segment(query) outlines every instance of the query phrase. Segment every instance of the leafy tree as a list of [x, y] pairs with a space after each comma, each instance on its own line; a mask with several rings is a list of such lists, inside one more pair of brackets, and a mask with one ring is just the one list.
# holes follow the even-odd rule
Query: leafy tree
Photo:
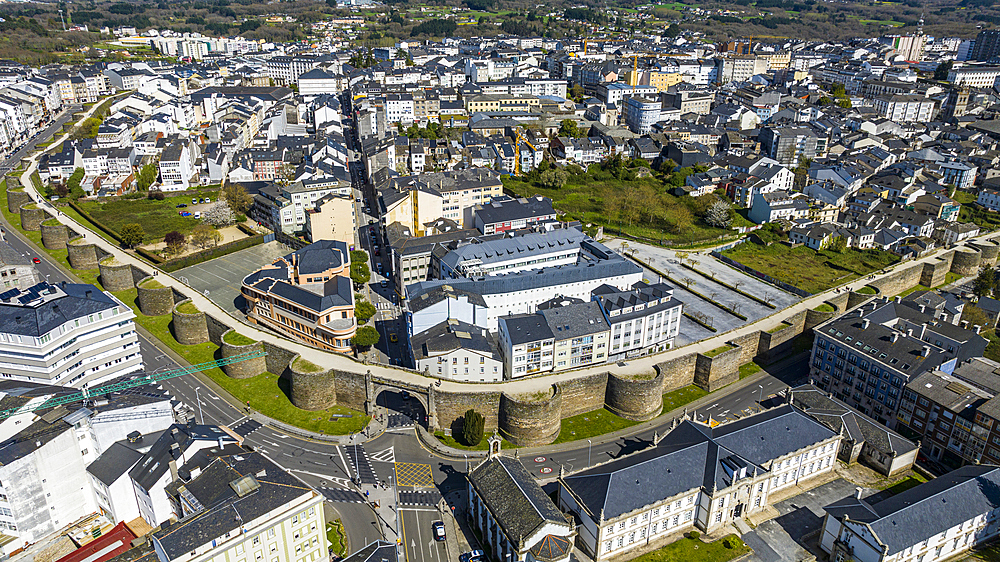
[[562, 187], [568, 178], [568, 172], [560, 169], [553, 168], [541, 173], [539, 183], [543, 187], [547, 189], [558, 189]]
[[208, 224], [199, 224], [192, 230], [191, 239], [192, 243], [204, 249], [210, 246], [217, 246], [223, 238], [222, 234]]
[[369, 282], [371, 278], [370, 268], [366, 262], [356, 262], [351, 264], [350, 269], [350, 276], [353, 282], [357, 285], [363, 285]]
[[830, 97], [824, 96], [823, 96], [817, 101], [817, 105], [822, 106], [830, 105], [833, 102]]
[[671, 37], [676, 37], [680, 34], [681, 30], [679, 26], [674, 23], [669, 26], [665, 31], [665, 35]]
[[206, 223], [217, 227], [221, 226], [232, 225], [235, 221], [235, 215], [232, 210], [226, 202], [217, 202], [202, 214], [202, 218]]
[[451, 20], [433, 19], [424, 22], [414, 28], [411, 32], [411, 36], [425, 35], [438, 36], [448, 36], [454, 34], [457, 29], [457, 23]]
[[364, 324], [377, 313], [375, 306], [370, 302], [366, 300], [363, 300], [356, 303], [355, 308], [355, 316], [360, 323]]
[[991, 297], [996, 289], [998, 284], [998, 279], [995, 270], [991, 267], [983, 267], [973, 284], [973, 292], [979, 297]]
[[671, 174], [678, 166], [674, 160], [668, 158], [661, 161], [659, 165], [659, 171], [667, 174]]
[[937, 66], [934, 72], [933, 76], [934, 80], [944, 81], [948, 79], [948, 76], [953, 67], [953, 61], [949, 60], [941, 63]]
[[351, 263], [364, 263], [368, 262], [369, 257], [367, 252], [363, 250], [352, 250], [350, 253], [350, 257]]
[[483, 415], [470, 408], [464, 415], [462, 427], [462, 440], [465, 445], [472, 447], [479, 445], [484, 435], [484, 430], [485, 420]]
[[847, 242], [845, 238], [841, 236], [837, 236], [832, 239], [827, 247], [830, 251], [840, 253], [844, 253], [847, 249]]
[[139, 191], [144, 191], [150, 187], [157, 180], [158, 174], [158, 169], [156, 164], [151, 162], [143, 166], [140, 171], [137, 180], [137, 187]]
[[379, 340], [379, 332], [372, 326], [362, 326], [357, 330], [356, 334], [352, 339], [353, 345], [360, 348], [369, 348], [377, 344]]
[[574, 85], [570, 87], [568, 91], [569, 97], [575, 100], [579, 101], [583, 99], [585, 92], [582, 86], [578, 84], [574, 84]]
[[234, 183], [228, 183], [223, 190], [223, 195], [230, 208], [237, 213], [244, 214], [249, 210], [253, 200], [242, 185]]
[[73, 199], [78, 199], [84, 196], [85, 194], [81, 186], [82, 181], [85, 175], [85, 170], [82, 168], [76, 168], [67, 181], [67, 187], [69, 196]]
[[145, 233], [143, 227], [137, 223], [124, 224], [119, 233], [123, 246], [130, 248], [134, 248], [139, 245], [142, 244], [145, 238]]
[[727, 228], [731, 225], [732, 219], [731, 210], [729, 204], [720, 200], [712, 204], [708, 209], [704, 218], [706, 223], [711, 226], [719, 228]]
[[576, 121], [571, 119], [564, 119], [561, 123], [558, 136], [578, 138], [586, 135], [585, 131], [581, 131]]
[[850, 98], [845, 97], [843, 98], [839, 98], [836, 103], [839, 107], [844, 108], [850, 108], [852, 107], [852, 103], [850, 99]]
[[832, 95], [836, 98], [841, 98], [846, 96], [846, 89], [844, 84], [838, 84], [834, 84], [831, 91]]
[[170, 231], [164, 237], [164, 241], [166, 245], [168, 252], [174, 254], [179, 253], [183, 248], [185, 244], [185, 236], [181, 233], [177, 231]]

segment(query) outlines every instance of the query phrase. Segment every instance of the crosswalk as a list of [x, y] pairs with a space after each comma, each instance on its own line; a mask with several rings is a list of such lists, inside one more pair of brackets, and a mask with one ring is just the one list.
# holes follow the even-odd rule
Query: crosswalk
[[395, 307], [392, 303], [384, 301], [379, 301], [375, 303], [377, 310], [391, 310]]
[[233, 431], [244, 438], [261, 428], [262, 424], [254, 420], [247, 418], [242, 421], [232, 428]]
[[327, 499], [334, 502], [351, 503], [363, 503], [365, 500], [361, 494], [352, 490], [322, 487], [318, 489]]
[[349, 462], [351, 470], [356, 474], [361, 484], [371, 484], [376, 485], [379, 483], [363, 445], [345, 445], [344, 450]]
[[400, 505], [421, 506], [436, 506], [443, 497], [437, 489], [432, 490], [424, 490], [406, 491], [400, 490], [398, 496]]
[[390, 463], [395, 463], [394, 452], [394, 447], [390, 447], [384, 450], [374, 453], [370, 455], [370, 459], [376, 461]]

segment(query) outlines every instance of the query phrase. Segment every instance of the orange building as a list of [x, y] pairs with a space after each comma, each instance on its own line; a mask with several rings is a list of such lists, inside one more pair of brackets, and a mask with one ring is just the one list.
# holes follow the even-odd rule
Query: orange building
[[351, 351], [351, 340], [358, 329], [354, 313], [354, 293], [349, 275], [350, 255], [348, 245], [340, 241], [320, 240], [284, 257], [244, 278], [241, 291], [245, 299], [248, 320], [268, 327], [290, 337], [316, 347], [345, 353]]

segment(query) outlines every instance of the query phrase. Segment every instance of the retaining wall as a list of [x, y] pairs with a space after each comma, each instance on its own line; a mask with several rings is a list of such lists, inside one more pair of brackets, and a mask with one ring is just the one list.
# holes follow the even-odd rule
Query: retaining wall
[[53, 250], [64, 249], [69, 239], [70, 231], [65, 225], [61, 224], [54, 225], [40, 224], [42, 242], [45, 248]]
[[[877, 289], [880, 295], [887, 296], [893, 296], [902, 292], [919, 284], [923, 270], [923, 265], [915, 264], [904, 268], [884, 277], [872, 281], [869, 285]], [[838, 312], [844, 311], [839, 308]]]
[[97, 249], [95, 245], [87, 242], [83, 237], [71, 239], [67, 244], [68, 256], [68, 261], [73, 269], [87, 270], [98, 268], [98, 260]]
[[553, 385], [545, 396], [523, 395], [513, 395], [502, 393], [499, 406], [498, 429], [512, 444], [520, 447], [550, 444], [558, 437], [561, 428], [562, 408], [562, 396], [557, 386]]
[[694, 376], [694, 383], [703, 389], [711, 392], [738, 380], [738, 372], [739, 366], [746, 362], [741, 360], [744, 351], [738, 346], [734, 345], [730, 349], [712, 357], [701, 354], [697, 354]]
[[[234, 379], [244, 379], [253, 377], [259, 375], [267, 370], [265, 356], [263, 356], [221, 366], [227, 376]], [[261, 342], [256, 342], [246, 345], [238, 346], [227, 343], [223, 338], [222, 344], [220, 349], [222, 358], [228, 358], [263, 349]]]
[[980, 251], [974, 248], [968, 247], [960, 247], [955, 249], [951, 271], [960, 275], [967, 276], [977, 275], [982, 261], [982, 255]]
[[608, 409], [620, 417], [635, 421], [647, 421], [659, 415], [663, 405], [663, 390], [664, 374], [661, 372], [644, 376], [620, 377], [612, 373], [608, 374], [605, 404]]
[[178, 311], [177, 307], [186, 302], [190, 302], [190, 299], [185, 299], [174, 306], [172, 313], [172, 318], [173, 332], [176, 340], [180, 343], [186, 345], [191, 345], [205, 343], [209, 341], [209, 337], [205, 313], [201, 311], [191, 314]]
[[690, 353], [671, 360], [662, 362], [655, 365], [655, 370], [664, 376], [664, 380], [662, 389], [664, 393], [688, 386], [694, 383], [694, 374], [696, 363], [696, 354]]
[[39, 231], [42, 222], [52, 217], [43, 209], [39, 207], [34, 203], [28, 203], [19, 208], [20, 217], [22, 229], [29, 231]]
[[132, 266], [119, 262], [113, 257], [103, 259], [99, 264], [100, 276], [100, 281], [105, 290], [113, 292], [126, 290], [136, 287], [133, 278]]
[[293, 405], [299, 408], [307, 410], [324, 410], [337, 404], [337, 394], [335, 384], [335, 377], [332, 370], [322, 370], [318, 372], [309, 372], [301, 371], [295, 368], [295, 358], [288, 365], [288, 376], [290, 380], [290, 398]]
[[602, 408], [605, 404], [605, 395], [609, 374], [604, 372], [558, 383], [563, 399], [563, 417], [568, 417]]
[[18, 186], [17, 188], [10, 187], [8, 182], [8, 187], [6, 191], [7, 195], [8, 212], [13, 213], [18, 213], [21, 206], [28, 204], [32, 202], [30, 195]]
[[[484, 425], [486, 434], [499, 427], [499, 414], [501, 399], [501, 392], [463, 393], [454, 393], [439, 389], [434, 391], [434, 401], [437, 425], [442, 428], [451, 429], [456, 436], [461, 429], [462, 420], [467, 410], [472, 409], [484, 416]], [[338, 397], [340, 389], [338, 380]]]
[[1000, 246], [995, 241], [990, 240], [986, 241], [981, 241], [971, 242], [967, 245], [979, 251], [981, 255], [981, 265], [993, 267], [997, 264], [998, 254], [1000, 254]]
[[174, 296], [173, 291], [170, 287], [164, 286], [153, 288], [143, 285], [154, 278], [148, 277], [137, 284], [137, 298], [140, 310], [144, 316], [159, 316], [169, 314], [173, 311], [174, 305]]

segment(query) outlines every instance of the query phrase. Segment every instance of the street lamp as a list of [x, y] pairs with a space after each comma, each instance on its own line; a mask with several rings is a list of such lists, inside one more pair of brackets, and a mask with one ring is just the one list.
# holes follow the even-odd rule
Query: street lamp
[[588, 443], [588, 461], [587, 465], [589, 469], [591, 462], [591, 456], [592, 444], [591, 439], [587, 439]]
[[196, 400], [198, 405], [199, 415], [201, 421], [201, 425], [204, 425], [204, 421], [201, 403], [200, 401], [200, 397], [198, 392], [200, 388], [201, 387], [195, 387], [196, 396]]

